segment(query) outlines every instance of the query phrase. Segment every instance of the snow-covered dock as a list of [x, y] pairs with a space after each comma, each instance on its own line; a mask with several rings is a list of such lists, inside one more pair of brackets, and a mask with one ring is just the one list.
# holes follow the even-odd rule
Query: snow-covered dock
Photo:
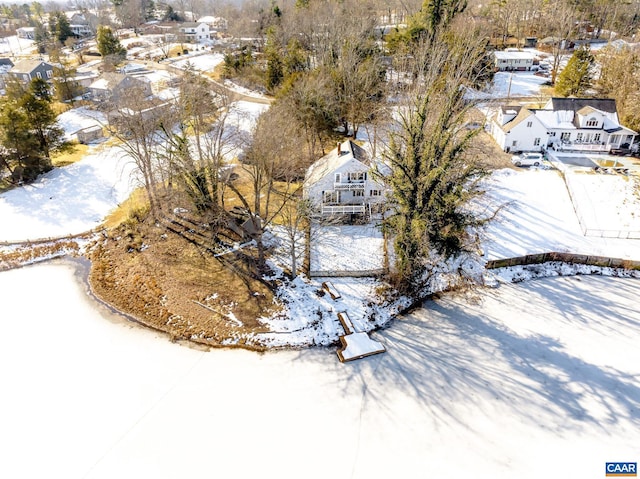
[[339, 337], [342, 347], [336, 352], [341, 362], [346, 362], [385, 352], [385, 347], [377, 341], [373, 340], [364, 332], [356, 332], [347, 312], [338, 313], [338, 318], [344, 329], [346, 334]]

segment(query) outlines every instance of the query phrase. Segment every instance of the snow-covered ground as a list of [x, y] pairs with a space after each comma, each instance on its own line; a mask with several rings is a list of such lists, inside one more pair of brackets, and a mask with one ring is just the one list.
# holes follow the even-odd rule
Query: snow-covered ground
[[[89, 155], [73, 165], [56, 169], [40, 177], [32, 184], [0, 194], [0, 241], [21, 241], [54, 237], [85, 232], [99, 225], [107, 214], [127, 197], [139, 185], [132, 160], [117, 146], [92, 148]], [[237, 148], [232, 156], [237, 155], [246, 142], [257, 117], [269, 106], [247, 102], [236, 102], [227, 121], [231, 130], [237, 133], [231, 141], [237, 142]], [[59, 117], [59, 123], [68, 136], [81, 128], [100, 123], [102, 117], [97, 113], [82, 108], [69, 111]]]
[[[558, 171], [531, 168], [515, 170], [506, 169], [495, 172], [488, 184], [487, 205], [489, 209], [504, 206], [498, 217], [488, 230], [485, 248], [487, 259], [507, 258], [542, 252], [567, 252], [633, 259], [640, 259], [640, 240], [629, 240], [584, 236], [565, 185]], [[586, 197], [591, 204], [605, 203], [610, 205], [609, 198], [615, 194], [608, 190], [608, 175], [592, 175], [592, 182], [597, 183], [587, 193]], [[634, 192], [627, 188], [627, 198], [611, 208], [626, 211], [627, 207], [625, 203], [634, 201]], [[630, 227], [636, 230], [640, 225], [640, 219], [633, 217], [633, 223]]]
[[640, 438], [640, 348], [640, 321], [637, 310], [640, 281], [598, 277], [552, 278], [487, 290], [473, 302], [451, 295], [397, 320], [393, 327], [372, 336], [386, 347], [387, 353], [344, 365], [325, 349], [258, 354], [240, 350], [214, 350], [207, 352], [174, 344], [154, 333], [125, 322], [87, 298], [84, 285], [79, 285], [73, 269], [63, 263], [50, 263], [0, 273], [0, 291], [12, 293], [4, 302], [0, 348], [2, 394], [0, 398], [0, 476], [15, 479], [42, 477], [66, 479], [252, 477], [366, 479], [389, 477], [490, 478], [601, 477], [607, 461], [637, 461]]
[[638, 179], [634, 177], [612, 174], [600, 174], [592, 172], [565, 172], [567, 186], [571, 194], [576, 211], [583, 229], [589, 235], [599, 235], [620, 236], [624, 237], [628, 234], [635, 233], [635, 238], [640, 240], [640, 199], [635, 193], [638, 189]]
[[494, 78], [490, 94], [494, 97], [507, 97], [534, 96], [539, 95], [541, 86], [548, 82], [548, 78], [537, 76], [532, 72], [496, 72]]
[[19, 38], [15, 35], [0, 39], [0, 55], [20, 56], [35, 52], [35, 44], [34, 40]]
[[380, 227], [373, 225], [354, 226], [346, 225], [335, 225], [333, 226], [314, 226], [312, 230], [311, 262], [310, 266], [311, 272], [344, 271], [354, 272], [366, 270], [376, 270], [384, 267], [384, 245], [383, 236]]
[[211, 71], [218, 65], [224, 61], [224, 55], [217, 53], [212, 54], [194, 55], [189, 55], [178, 61], [171, 63], [178, 68], [185, 69], [189, 66], [193, 69], [199, 71]]
[[8, 191], [0, 196], [0, 241], [22, 241], [76, 234], [87, 231], [99, 225], [107, 214], [111, 210], [128, 197], [132, 190], [138, 185], [135, 179], [133, 162], [118, 148], [114, 147], [97, 150], [78, 162], [63, 168], [57, 168], [46, 174], [39, 177], [34, 183]]
[[104, 126], [107, 122], [106, 116], [101, 112], [96, 110], [92, 110], [84, 107], [80, 107], [63, 113], [58, 116], [58, 124], [65, 132], [66, 139], [70, 139], [77, 131], [95, 126]]

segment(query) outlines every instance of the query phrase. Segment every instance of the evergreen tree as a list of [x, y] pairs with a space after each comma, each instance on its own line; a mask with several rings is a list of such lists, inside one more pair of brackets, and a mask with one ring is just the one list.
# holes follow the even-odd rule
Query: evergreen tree
[[595, 60], [588, 46], [589, 45], [585, 45], [576, 50], [564, 69], [559, 76], [555, 88], [557, 94], [563, 96], [583, 96], [588, 89], [592, 87], [593, 79], [593, 68]]
[[97, 43], [98, 49], [103, 58], [113, 57], [116, 61], [120, 61], [125, 58], [126, 53], [125, 49], [109, 27], [105, 26], [99, 26], [97, 34]]
[[0, 104], [0, 155], [2, 159], [2, 163], [9, 166], [15, 179], [20, 180], [31, 181], [39, 174], [47, 171], [52, 168], [50, 157], [52, 152], [68, 148], [64, 140], [64, 131], [56, 125], [56, 115], [52, 107], [52, 99], [48, 85], [43, 79], [34, 79], [27, 87], [15, 82], [8, 85], [7, 94]]
[[462, 37], [438, 35], [433, 44], [427, 42], [421, 49], [425, 58], [421, 58], [419, 64], [425, 66], [420, 75], [421, 81], [409, 104], [399, 110], [399, 126], [393, 131], [386, 157], [392, 171], [389, 181], [393, 194], [392, 213], [385, 222], [389, 232], [393, 234], [396, 257], [396, 286], [406, 294], [419, 298], [427, 288], [432, 275], [438, 265], [471, 250], [474, 246], [470, 229], [482, 225], [486, 220], [475, 216], [468, 203], [481, 194], [478, 182], [486, 173], [466, 152], [471, 140], [481, 130], [469, 130], [462, 127], [469, 107], [463, 99], [465, 85], [472, 80], [476, 63], [481, 60], [484, 50], [481, 39], [465, 33]]
[[50, 14], [49, 23], [50, 30], [55, 38], [62, 44], [69, 38], [75, 36], [71, 28], [70, 23], [67, 17], [62, 11], [57, 11]]

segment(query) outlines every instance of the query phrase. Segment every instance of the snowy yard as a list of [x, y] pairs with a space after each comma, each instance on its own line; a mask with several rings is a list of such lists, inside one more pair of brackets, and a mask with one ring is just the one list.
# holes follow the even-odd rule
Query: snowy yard
[[78, 162], [63, 168], [57, 168], [38, 178], [34, 183], [8, 191], [0, 196], [0, 216], [2, 223], [0, 230], [0, 241], [20, 241], [82, 233], [98, 226], [109, 212], [128, 197], [133, 189], [138, 186], [134, 173], [134, 164], [118, 147], [96, 150]]
[[589, 235], [605, 235], [617, 237], [625, 237], [629, 234], [635, 234], [634, 239], [640, 239], [640, 199], [635, 193], [638, 188], [637, 178], [613, 174], [601, 174], [590, 172], [568, 172], [565, 174], [567, 184], [583, 229]]
[[[0, 273], [0, 290], [13, 292], [1, 320], [0, 359], [6, 366], [0, 372], [4, 393], [0, 398], [1, 447], [0, 476], [15, 479], [41, 477], [72, 479], [209, 477], [352, 478], [412, 477], [479, 478], [600, 477], [606, 461], [637, 461], [640, 432], [640, 349], [640, 321], [637, 314], [638, 280], [597, 277], [552, 278], [483, 291], [481, 300], [470, 302], [450, 295], [396, 321], [393, 327], [372, 336], [387, 348], [387, 353], [343, 366], [325, 349], [258, 354], [240, 350], [214, 350], [206, 352], [176, 344], [114, 316], [86, 297], [84, 285], [78, 284], [72, 267], [57, 262]], [[39, 301], [32, 301], [33, 290], [39, 291]]]
[[312, 231], [311, 272], [327, 272], [331, 271], [344, 272], [353, 272], [382, 269], [384, 265], [383, 236], [379, 227], [371, 224], [360, 226], [354, 225], [314, 226]]
[[497, 97], [504, 97], [535, 96], [540, 94], [540, 87], [550, 80], [544, 77], [538, 76], [531, 72], [496, 72], [494, 78], [491, 91], [492, 96]]
[[[492, 209], [500, 205], [505, 205], [496, 222], [490, 225], [485, 243], [485, 251], [488, 259], [507, 258], [529, 254], [556, 251], [634, 259], [640, 259], [640, 241], [584, 236], [565, 185], [559, 173], [554, 170], [533, 169], [501, 170], [495, 173], [488, 183], [488, 203]], [[599, 185], [590, 189], [588, 193], [588, 201], [593, 204], [608, 203], [610, 197], [614, 197], [619, 193], [610, 191], [608, 187], [608, 175], [592, 176]], [[626, 211], [627, 203], [633, 201], [634, 195], [632, 191], [626, 190], [628, 196], [613, 207], [615, 211]], [[640, 219], [633, 217], [633, 228], [636, 229]]]

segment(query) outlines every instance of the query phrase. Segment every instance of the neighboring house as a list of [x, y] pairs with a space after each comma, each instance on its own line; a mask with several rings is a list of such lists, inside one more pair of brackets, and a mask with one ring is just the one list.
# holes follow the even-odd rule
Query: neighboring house
[[52, 64], [39, 60], [32, 60], [28, 59], [19, 61], [9, 70], [9, 74], [13, 77], [22, 82], [27, 83], [36, 78], [44, 79], [48, 81], [53, 78], [54, 68]]
[[33, 27], [23, 27], [16, 29], [16, 33], [19, 38], [33, 40], [35, 37], [35, 28]]
[[196, 22], [187, 22], [180, 24], [179, 29], [180, 34], [188, 41], [197, 42], [204, 40], [208, 40], [210, 36], [210, 32], [209, 25], [203, 22], [200, 23]]
[[324, 216], [353, 214], [368, 215], [380, 212], [386, 193], [386, 186], [372, 174], [372, 163], [366, 151], [348, 139], [309, 167], [306, 174], [304, 184], [304, 197], [310, 200], [314, 209]]
[[212, 16], [205, 16], [198, 19], [196, 23], [205, 23], [209, 26], [211, 34], [220, 31], [226, 31], [228, 28], [228, 22], [225, 18]]
[[519, 51], [508, 50], [504, 51], [494, 51], [494, 64], [496, 71], [528, 71], [532, 68], [534, 60], [534, 54], [529, 52]]
[[70, 24], [70, 28], [74, 35], [74, 36], [79, 37], [85, 37], [89, 36], [93, 34], [93, 32], [89, 26], [88, 25], [78, 24]]
[[542, 109], [530, 109], [518, 106], [502, 106], [490, 120], [492, 137], [504, 151], [540, 151], [549, 147], [560, 150], [608, 152], [613, 149], [628, 148], [633, 144], [637, 133], [621, 125], [618, 118], [615, 99], [552, 98]]
[[94, 35], [97, 31], [97, 28], [100, 22], [96, 15], [87, 11], [81, 12], [66, 12], [71, 28], [75, 34], [82, 36]]
[[108, 100], [117, 102], [122, 97], [123, 93], [132, 88], [136, 88], [140, 90], [141, 97], [147, 97], [151, 95], [152, 91], [149, 82], [142, 79], [119, 73], [109, 72], [101, 75], [88, 86], [88, 93], [92, 100], [97, 101], [106, 101]]

